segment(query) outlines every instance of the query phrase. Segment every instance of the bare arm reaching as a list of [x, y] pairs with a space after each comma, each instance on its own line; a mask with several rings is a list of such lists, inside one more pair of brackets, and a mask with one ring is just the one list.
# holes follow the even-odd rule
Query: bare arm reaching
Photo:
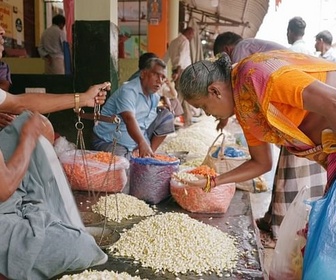
[[[73, 93], [61, 94], [30, 93], [15, 95], [9, 94], [11, 93], [6, 93], [6, 98], [2, 104], [0, 104], [0, 111], [15, 114], [19, 114], [25, 110], [37, 111], [43, 114], [58, 111], [75, 107], [75, 99]], [[106, 90], [110, 90], [111, 85], [108, 81], [104, 83], [92, 86], [85, 92], [79, 94], [79, 107], [93, 107], [95, 103], [102, 104], [105, 102], [106, 96]]]

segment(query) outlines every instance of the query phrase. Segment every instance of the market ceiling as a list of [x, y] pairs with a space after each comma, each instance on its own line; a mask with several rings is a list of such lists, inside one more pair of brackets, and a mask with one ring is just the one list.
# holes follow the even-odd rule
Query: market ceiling
[[186, 20], [190, 20], [192, 17], [198, 23], [200, 30], [214, 35], [227, 31], [231, 31], [239, 34], [244, 38], [255, 37], [260, 27], [267, 12], [269, 4], [269, 0], [180, 0], [184, 6], [187, 17]]

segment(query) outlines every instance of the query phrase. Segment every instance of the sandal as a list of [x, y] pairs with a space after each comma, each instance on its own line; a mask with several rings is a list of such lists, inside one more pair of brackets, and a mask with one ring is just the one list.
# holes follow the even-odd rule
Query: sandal
[[264, 218], [260, 218], [255, 220], [256, 224], [259, 229], [264, 231], [267, 232], [271, 233], [272, 232], [271, 227], [269, 223], [265, 222]]

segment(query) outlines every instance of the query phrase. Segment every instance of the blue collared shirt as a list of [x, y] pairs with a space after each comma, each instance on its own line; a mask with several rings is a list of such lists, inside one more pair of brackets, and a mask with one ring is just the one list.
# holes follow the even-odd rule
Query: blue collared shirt
[[101, 114], [107, 116], [118, 115], [121, 120], [120, 129], [121, 135], [116, 132], [116, 124], [114, 124], [103, 122], [99, 122], [93, 129], [95, 134], [101, 139], [107, 142], [112, 142], [115, 137], [118, 139], [117, 143], [126, 147], [130, 152], [138, 145], [130, 136], [127, 131], [126, 125], [120, 116], [121, 112], [133, 112], [138, 123], [139, 127], [147, 141], [149, 141], [146, 131], [157, 116], [157, 108], [160, 98], [157, 93], [150, 94], [148, 97], [143, 94], [139, 76], [125, 84], [124, 84], [111, 95], [107, 100], [102, 109]]

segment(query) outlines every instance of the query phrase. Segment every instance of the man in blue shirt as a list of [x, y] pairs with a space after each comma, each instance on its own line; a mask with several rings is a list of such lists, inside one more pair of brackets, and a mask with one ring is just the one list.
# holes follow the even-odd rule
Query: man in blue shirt
[[[121, 121], [119, 131], [115, 131], [118, 125], [106, 122], [98, 122], [94, 128], [93, 147], [97, 150], [108, 151], [112, 151], [117, 155], [129, 158], [131, 154], [134, 150], [138, 150], [140, 157], [152, 156], [168, 134], [174, 132], [174, 116], [167, 108], [158, 108], [160, 97], [158, 92], [166, 79], [166, 65], [160, 58], [151, 58], [146, 61], [145, 66], [140, 72], [140, 76], [123, 85], [111, 95], [102, 109], [101, 114], [108, 116], [116, 115], [120, 117]], [[113, 140], [117, 142], [116, 146], [113, 150]]]

